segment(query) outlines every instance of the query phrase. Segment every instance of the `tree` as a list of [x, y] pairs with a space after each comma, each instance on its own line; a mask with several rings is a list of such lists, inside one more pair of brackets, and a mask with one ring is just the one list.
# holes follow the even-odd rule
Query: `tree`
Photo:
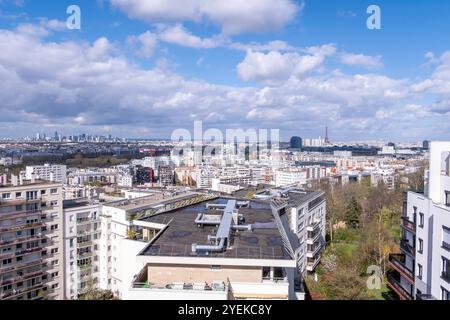
[[86, 290], [83, 294], [79, 296], [78, 300], [118, 300], [120, 299], [116, 298], [111, 290], [106, 290], [100, 289], [96, 287], [94, 281], [91, 279], [88, 283], [87, 289]]
[[362, 214], [362, 208], [358, 201], [357, 201], [355, 197], [352, 197], [347, 207], [345, 214], [345, 219], [348, 226], [354, 229], [355, 229], [359, 227], [361, 212]]

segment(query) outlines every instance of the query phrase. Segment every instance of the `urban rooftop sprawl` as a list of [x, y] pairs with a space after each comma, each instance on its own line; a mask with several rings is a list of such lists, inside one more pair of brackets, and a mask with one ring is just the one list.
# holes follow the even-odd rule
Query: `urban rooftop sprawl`
[[[308, 299], [305, 279], [316, 273], [321, 264], [321, 257], [330, 240], [327, 222], [327, 194], [317, 185], [320, 180], [335, 186], [353, 184], [383, 185], [390, 190], [409, 183], [407, 176], [427, 168], [423, 190], [406, 193], [399, 250], [388, 256], [387, 286], [395, 299], [449, 299], [449, 292], [450, 186], [447, 180], [450, 170], [450, 143], [425, 141], [415, 145], [378, 145], [358, 144], [342, 146], [331, 143], [329, 139], [304, 139], [294, 136], [289, 143], [280, 143], [276, 150], [269, 147], [251, 152], [235, 152], [241, 143], [223, 144], [217, 152], [206, 154], [204, 148], [177, 150], [176, 143], [168, 141], [127, 141], [111, 137], [103, 139], [86, 136], [68, 141], [55, 133], [53, 138], [38, 136], [33, 139], [9, 140], [0, 144], [0, 299], [85, 299], [106, 294], [123, 300], [248, 299]], [[97, 167], [95, 161], [105, 156], [108, 160]], [[120, 164], [111, 162], [121, 158]]]

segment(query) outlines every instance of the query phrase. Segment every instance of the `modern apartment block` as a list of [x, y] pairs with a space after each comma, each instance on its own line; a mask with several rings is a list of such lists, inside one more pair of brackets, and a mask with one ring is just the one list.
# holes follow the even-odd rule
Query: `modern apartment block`
[[136, 263], [136, 257], [139, 252], [145, 248], [148, 244], [156, 235], [155, 228], [145, 228], [145, 223], [141, 221], [145, 217], [173, 210], [195, 204], [213, 198], [213, 196], [194, 192], [180, 193], [165, 192], [161, 193], [154, 193], [148, 196], [111, 202], [103, 205], [101, 216], [100, 259], [100, 271], [99, 288], [112, 290], [119, 297], [123, 298], [123, 293], [129, 289], [134, 275], [142, 269], [142, 265]]
[[62, 165], [44, 164], [45, 165], [31, 166], [26, 166], [25, 177], [27, 180], [31, 180], [33, 178], [48, 181], [62, 183], [66, 183], [67, 179], [67, 169], [66, 165]]
[[0, 179], [0, 300], [38, 300], [42, 299], [55, 300], [62, 299], [64, 287], [63, 277], [62, 214], [62, 186], [57, 183], [35, 180], [25, 181], [13, 175], [10, 180], [4, 174]]
[[422, 194], [414, 192], [409, 192], [405, 195], [404, 212], [402, 219], [403, 236], [400, 244], [401, 254], [390, 255], [389, 260], [393, 270], [388, 273], [388, 284], [391, 288], [403, 300], [420, 299], [427, 299], [450, 300], [450, 142], [431, 142], [430, 166], [425, 175], [425, 192]]
[[90, 285], [94, 286], [99, 283], [100, 258], [99, 260], [100, 237], [101, 233], [100, 228], [101, 223], [100, 219], [101, 207], [100, 203], [85, 199], [64, 201], [63, 215], [64, 219], [64, 249], [65, 261], [64, 266], [65, 288], [65, 299], [76, 300]]
[[304, 299], [303, 277], [306, 272], [314, 270], [320, 260], [320, 253], [324, 245], [325, 201], [322, 192], [308, 192], [291, 189], [272, 195], [267, 199], [248, 200], [229, 197], [220, 197], [205, 193], [189, 192], [177, 194], [161, 193], [139, 198], [108, 203], [103, 206], [101, 215], [100, 266], [100, 276], [99, 287], [112, 290], [121, 299], [127, 300], [192, 299], [196, 300], [215, 299]]

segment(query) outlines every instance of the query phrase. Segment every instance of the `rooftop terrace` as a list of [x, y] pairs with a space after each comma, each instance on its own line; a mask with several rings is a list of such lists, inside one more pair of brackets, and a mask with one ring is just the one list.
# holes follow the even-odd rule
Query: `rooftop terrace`
[[217, 215], [222, 212], [207, 207], [207, 203], [226, 204], [229, 199], [225, 197], [196, 204], [146, 218], [142, 220], [158, 224], [168, 224], [167, 228], [163, 229], [160, 233], [143, 251], [140, 255], [151, 256], [208, 257], [252, 259], [291, 259], [284, 248], [281, 235], [274, 221], [269, 202], [259, 201], [251, 201], [248, 207], [239, 208], [239, 213], [244, 215], [246, 225], [252, 225], [252, 231], [232, 231], [228, 246], [223, 252], [192, 252], [192, 244], [208, 244], [208, 236], [215, 236], [218, 230], [218, 226], [206, 226], [199, 228], [195, 221], [199, 213]]

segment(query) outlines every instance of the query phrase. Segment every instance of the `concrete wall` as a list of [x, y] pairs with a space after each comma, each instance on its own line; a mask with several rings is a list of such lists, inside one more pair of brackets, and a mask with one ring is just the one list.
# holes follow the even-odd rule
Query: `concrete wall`
[[211, 283], [217, 281], [222, 281], [226, 283], [228, 279], [232, 282], [253, 282], [260, 283], [262, 280], [262, 268], [254, 267], [241, 267], [223, 266], [219, 269], [212, 269], [211, 266], [192, 266], [190, 267], [186, 265], [148, 265], [148, 278], [150, 282], [159, 285], [164, 285], [175, 282], [196, 283]]

